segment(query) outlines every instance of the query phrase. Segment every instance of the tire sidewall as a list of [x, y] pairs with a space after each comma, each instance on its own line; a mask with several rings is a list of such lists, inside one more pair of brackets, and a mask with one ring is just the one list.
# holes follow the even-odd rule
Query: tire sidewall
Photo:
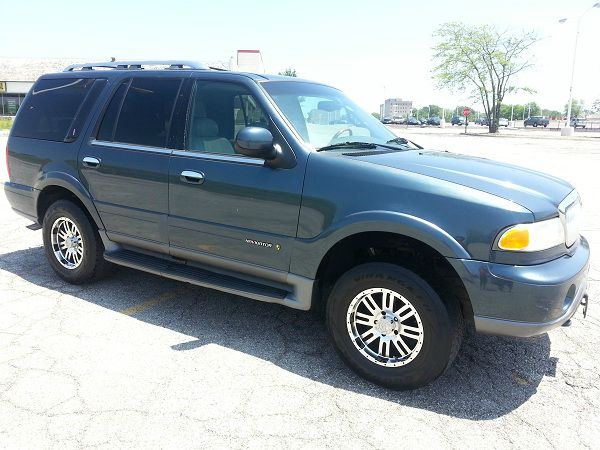
[[[93, 277], [96, 268], [97, 252], [96, 240], [97, 238], [88, 218], [85, 214], [78, 206], [67, 200], [59, 200], [48, 208], [43, 221], [43, 240], [45, 252], [48, 260], [51, 266], [60, 277], [72, 283], [84, 282]], [[56, 220], [62, 217], [65, 217], [73, 221], [79, 230], [82, 238], [84, 253], [81, 263], [76, 269], [68, 269], [61, 265], [54, 254], [52, 247], [51, 234], [52, 227]]]
[[[421, 278], [413, 272], [396, 265], [384, 263], [368, 263], [352, 269], [340, 278], [332, 290], [327, 306], [327, 323], [330, 335], [337, 349], [348, 364], [360, 374], [376, 383], [395, 388], [412, 388], [424, 385], [441, 375], [448, 365], [452, 351], [452, 329], [450, 317], [446, 307], [434, 290]], [[416, 358], [402, 367], [386, 367], [373, 363], [360, 353], [353, 343], [347, 329], [347, 311], [352, 300], [361, 292], [370, 288], [386, 288], [394, 291], [406, 298], [417, 311], [422, 321], [424, 336], [422, 348]]]

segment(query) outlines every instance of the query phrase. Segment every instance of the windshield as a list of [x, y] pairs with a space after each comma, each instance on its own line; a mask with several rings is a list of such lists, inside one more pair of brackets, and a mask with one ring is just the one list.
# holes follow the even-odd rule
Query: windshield
[[370, 114], [360, 108], [340, 91], [330, 87], [308, 82], [292, 81], [272, 81], [261, 84], [305, 142], [316, 149], [345, 142], [360, 142], [378, 144], [385, 144], [396, 139], [396, 135], [389, 130]]

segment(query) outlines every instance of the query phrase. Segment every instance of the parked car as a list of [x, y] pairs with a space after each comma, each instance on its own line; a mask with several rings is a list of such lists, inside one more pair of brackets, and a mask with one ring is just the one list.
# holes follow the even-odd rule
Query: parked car
[[415, 125], [421, 125], [421, 121], [415, 117], [411, 116], [409, 116], [406, 120], [406, 124], [414, 126]]
[[455, 125], [465, 125], [466, 118], [463, 116], [453, 116], [451, 120], [451, 124], [454, 126]]
[[393, 122], [391, 117], [383, 117], [381, 120], [382, 123], [385, 124], [392, 124]]
[[509, 126], [509, 122], [508, 119], [504, 118], [499, 118], [498, 123], [499, 126], [507, 127]]
[[441, 121], [440, 117], [435, 116], [433, 117], [429, 117], [426, 122], [427, 122], [428, 125], [436, 126], [440, 126], [441, 122]]
[[[13, 210], [34, 222], [29, 228], [41, 228], [47, 261], [59, 277], [73, 284], [88, 283], [107, 275], [115, 264], [242, 296], [302, 310], [323, 310], [329, 335], [344, 361], [360, 375], [376, 383], [395, 388], [413, 388], [431, 382], [449, 367], [460, 347], [467, 326], [478, 332], [521, 337], [541, 334], [570, 320], [587, 294], [589, 246], [577, 227], [581, 205], [577, 191], [567, 181], [511, 165], [423, 148], [397, 136], [335, 88], [294, 78], [213, 70], [201, 64], [179, 61], [123, 61], [69, 66], [63, 73], [42, 75], [28, 93], [10, 131], [6, 152], [9, 181], [5, 183], [5, 193]], [[313, 105], [309, 114], [300, 114], [303, 105]], [[231, 329], [234, 340], [243, 335]], [[294, 329], [283, 331], [293, 338]]]
[[571, 118], [571, 122], [570, 123], [572, 127], [577, 128], [583, 128], [585, 129], [587, 124], [586, 119], [582, 118]]
[[531, 126], [536, 127], [540, 126], [547, 127], [549, 124], [549, 120], [546, 118], [542, 116], [531, 116], [533, 117], [528, 117], [524, 122], [524, 127]]
[[474, 122], [482, 126], [489, 126], [489, 122], [487, 118], [483, 117], [481, 117]]

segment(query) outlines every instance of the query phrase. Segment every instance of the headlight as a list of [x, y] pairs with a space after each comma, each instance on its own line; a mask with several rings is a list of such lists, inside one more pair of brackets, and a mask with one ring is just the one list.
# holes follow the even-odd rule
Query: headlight
[[551, 219], [533, 223], [515, 225], [509, 228], [502, 233], [498, 241], [498, 247], [503, 250], [530, 252], [545, 250], [565, 243], [565, 233], [563, 223], [559, 217]]

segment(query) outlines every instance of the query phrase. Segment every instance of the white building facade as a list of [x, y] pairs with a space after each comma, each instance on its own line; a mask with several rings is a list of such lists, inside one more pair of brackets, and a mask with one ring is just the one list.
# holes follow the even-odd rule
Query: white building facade
[[400, 98], [390, 98], [385, 100], [383, 104], [380, 105], [380, 113], [381, 117], [391, 118], [396, 117], [406, 117], [410, 115], [412, 110], [412, 101], [404, 100]]

